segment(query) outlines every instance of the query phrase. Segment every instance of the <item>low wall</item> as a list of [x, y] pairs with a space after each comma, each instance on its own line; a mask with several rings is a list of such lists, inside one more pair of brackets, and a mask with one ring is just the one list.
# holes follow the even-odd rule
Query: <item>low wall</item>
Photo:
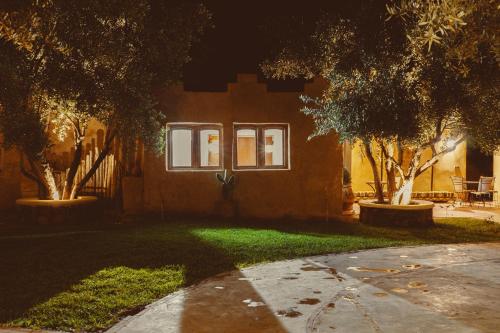
[[368, 224], [384, 226], [411, 227], [427, 227], [433, 224], [433, 203], [427, 201], [415, 200], [409, 205], [399, 205], [379, 204], [372, 200], [359, 201], [360, 211], [360, 222]]

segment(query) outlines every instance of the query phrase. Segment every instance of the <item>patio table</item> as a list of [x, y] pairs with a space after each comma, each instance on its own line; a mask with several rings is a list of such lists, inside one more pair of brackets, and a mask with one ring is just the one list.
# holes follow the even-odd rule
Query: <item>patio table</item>
[[464, 180], [463, 182], [465, 186], [464, 188], [464, 192], [465, 196], [464, 201], [470, 202], [468, 203], [471, 205], [472, 205], [470, 193], [472, 191], [476, 191], [478, 188], [479, 181], [472, 181]]

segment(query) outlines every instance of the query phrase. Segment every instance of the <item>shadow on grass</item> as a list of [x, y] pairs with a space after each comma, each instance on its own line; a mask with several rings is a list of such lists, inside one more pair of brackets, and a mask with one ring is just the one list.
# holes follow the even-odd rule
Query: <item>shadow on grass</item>
[[243, 221], [235, 222], [175, 220], [167, 223], [136, 226], [116, 225], [88, 225], [0, 227], [0, 296], [0, 322], [30, 327], [44, 327], [56, 329], [98, 330], [108, 327], [122, 316], [138, 310], [144, 305], [177, 289], [216, 274], [232, 270], [241, 265], [318, 254], [388, 246], [442, 243], [499, 241], [500, 225], [469, 219], [440, 220], [434, 227], [425, 230], [401, 228], [395, 229], [352, 224], [286, 221]]
[[0, 266], [2, 270], [0, 281], [0, 323], [13, 322], [18, 325], [32, 327], [47, 327], [57, 329], [76, 329], [93, 330], [107, 327], [126, 311], [152, 301], [177, 289], [206, 277], [235, 268], [233, 262], [220, 251], [192, 235], [187, 227], [141, 228], [121, 226], [90, 229], [72, 226], [65, 230], [58, 226], [52, 230], [49, 225], [42, 233], [31, 233], [27, 229], [23, 237], [18, 230], [14, 234], [0, 236]]

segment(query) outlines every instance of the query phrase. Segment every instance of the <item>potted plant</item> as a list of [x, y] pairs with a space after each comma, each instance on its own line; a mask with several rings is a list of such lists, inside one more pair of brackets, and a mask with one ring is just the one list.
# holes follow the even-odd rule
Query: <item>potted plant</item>
[[220, 215], [224, 217], [234, 217], [235, 213], [235, 203], [233, 199], [234, 179], [234, 175], [229, 175], [226, 169], [224, 169], [223, 173], [217, 173], [216, 176], [217, 180], [221, 183], [222, 187], [222, 200], [217, 201], [216, 208]]
[[348, 170], [344, 167], [343, 170], [343, 190], [342, 194], [343, 204], [343, 210], [342, 214], [345, 215], [350, 215], [354, 214], [353, 206], [354, 202], [354, 196], [352, 188], [351, 180], [351, 176]]

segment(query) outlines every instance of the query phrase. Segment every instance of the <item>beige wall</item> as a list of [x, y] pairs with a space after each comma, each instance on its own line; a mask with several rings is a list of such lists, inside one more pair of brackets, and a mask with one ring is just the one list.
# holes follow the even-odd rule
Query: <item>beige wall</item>
[[[455, 167], [459, 167], [461, 173], [465, 178], [466, 172], [466, 142], [461, 142], [454, 151], [443, 156], [438, 163], [434, 164], [434, 170], [429, 169], [416, 178], [413, 191], [453, 191], [453, 187], [449, 177], [455, 175]], [[365, 183], [367, 181], [373, 181], [373, 175], [371, 167], [360, 144], [358, 143], [353, 145], [351, 159], [352, 157], [351, 171], [353, 187], [353, 191], [369, 191], [373, 189]], [[431, 157], [431, 152], [429, 148], [423, 155], [421, 161], [423, 162]], [[380, 166], [380, 158], [378, 152], [374, 155]], [[431, 190], [431, 176], [433, 172], [434, 186]], [[382, 178], [386, 179], [385, 171]]]
[[[170, 122], [202, 122], [223, 124], [223, 153], [224, 167], [235, 175], [234, 200], [238, 203], [240, 217], [276, 218], [282, 217], [326, 219], [341, 214], [341, 186], [342, 150], [335, 135], [306, 140], [314, 128], [311, 119], [299, 112], [301, 105], [299, 98], [300, 93], [280, 92], [267, 92], [266, 84], [258, 84], [255, 75], [239, 75], [237, 83], [229, 84], [227, 92], [186, 92], [181, 89], [173, 89], [161, 93], [161, 106], [166, 113]], [[156, 156], [147, 153], [144, 165], [144, 201], [146, 210], [158, 212], [162, 209], [168, 214], [220, 215], [219, 206], [222, 199], [221, 186], [216, 179], [215, 172], [178, 172], [166, 170], [165, 156]], [[290, 123], [290, 170], [266, 171], [232, 171], [233, 123]], [[306, 84], [305, 94], [318, 94], [321, 90], [321, 83]]]

